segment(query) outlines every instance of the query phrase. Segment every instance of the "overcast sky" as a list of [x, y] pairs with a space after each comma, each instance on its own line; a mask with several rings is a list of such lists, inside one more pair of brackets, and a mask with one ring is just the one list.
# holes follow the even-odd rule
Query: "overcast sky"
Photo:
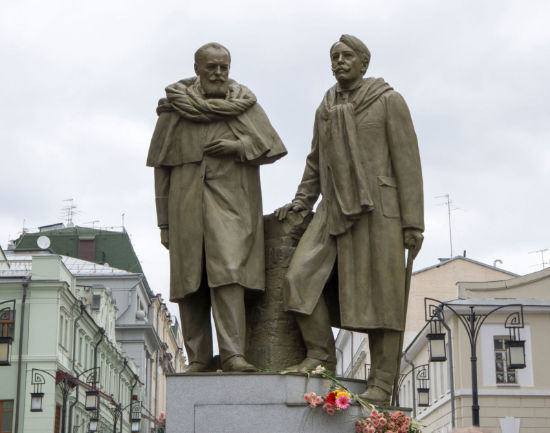
[[20, 1], [0, 4], [0, 105], [1, 181], [0, 243], [3, 248], [25, 228], [33, 228], [61, 221], [65, 199], [73, 198], [78, 207], [74, 222], [79, 225], [121, 226], [121, 214], [153, 290], [168, 298], [169, 273], [168, 252], [160, 245], [155, 213], [152, 170], [144, 165], [156, 118], [155, 107], [167, 84], [193, 75], [193, 53], [200, 45], [214, 40], [227, 46], [232, 53], [231, 77], [253, 89], [290, 154], [262, 171], [263, 204], [266, 215], [293, 198], [310, 146], [314, 113], [326, 90], [334, 83], [329, 64], [329, 47], [344, 32], [361, 38], [373, 53], [368, 75], [382, 77], [404, 96], [410, 108], [418, 136], [424, 176], [426, 227], [424, 247], [415, 264], [417, 270], [450, 255], [447, 212], [440, 195], [449, 194], [458, 210], [452, 211], [453, 251], [490, 264], [499, 259], [504, 269], [523, 274], [541, 269], [541, 256], [529, 252], [550, 247], [549, 223], [550, 187], [548, 176], [550, 165], [550, 2], [546, 1], [330, 1], [145, 1]]

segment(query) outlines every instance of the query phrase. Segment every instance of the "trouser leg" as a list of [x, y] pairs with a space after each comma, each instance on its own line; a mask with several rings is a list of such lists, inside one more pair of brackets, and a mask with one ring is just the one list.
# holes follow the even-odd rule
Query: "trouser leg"
[[211, 362], [213, 350], [212, 345], [212, 335], [210, 311], [210, 294], [208, 288], [201, 288], [198, 291], [188, 295], [179, 302], [180, 317], [182, 328], [182, 333], [189, 363], [199, 362], [208, 366]]
[[238, 284], [231, 284], [223, 286], [217, 287], [210, 289], [210, 294], [213, 314], [217, 335], [220, 357], [222, 363], [234, 356], [239, 355], [244, 356], [246, 340], [246, 323], [245, 318], [244, 287]]
[[371, 355], [371, 368], [368, 381], [368, 386], [376, 386], [391, 394], [396, 373], [398, 359], [400, 332], [398, 331], [382, 329], [376, 329], [368, 332], [369, 338], [369, 347]]
[[307, 315], [298, 313], [295, 314], [297, 322], [301, 332], [307, 351], [307, 357], [317, 359], [323, 361], [331, 361], [336, 359], [334, 338], [331, 330], [329, 312], [324, 297], [321, 296], [311, 315]]

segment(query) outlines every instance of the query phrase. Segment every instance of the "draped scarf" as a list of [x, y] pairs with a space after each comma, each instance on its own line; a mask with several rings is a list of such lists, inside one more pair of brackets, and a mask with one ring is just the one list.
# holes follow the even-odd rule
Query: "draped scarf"
[[175, 111], [181, 116], [191, 121], [201, 123], [206, 123], [236, 117], [251, 108], [256, 102], [256, 97], [248, 88], [230, 79], [228, 93], [225, 99], [217, 98], [205, 98], [200, 87], [200, 80], [197, 76], [179, 81], [166, 87], [166, 98], [161, 99], [157, 108], [157, 114], [168, 111]]
[[361, 162], [365, 157], [366, 148], [359, 146], [359, 141], [356, 122], [356, 116], [367, 108], [383, 94], [392, 89], [382, 78], [366, 78], [349, 103], [336, 104], [336, 85], [328, 90], [321, 104], [320, 116], [329, 123], [329, 135], [319, 134], [319, 145], [320, 151], [325, 153], [328, 162], [334, 198], [328, 205], [328, 222], [329, 230], [332, 235], [339, 235], [350, 229], [355, 221], [363, 214], [372, 211], [374, 206], [370, 191], [368, 186], [366, 169]]

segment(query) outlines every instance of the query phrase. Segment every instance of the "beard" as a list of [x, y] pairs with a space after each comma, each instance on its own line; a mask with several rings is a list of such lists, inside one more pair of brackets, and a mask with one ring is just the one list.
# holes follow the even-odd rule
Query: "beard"
[[203, 80], [200, 84], [205, 94], [210, 97], [219, 97], [223, 98], [226, 96], [228, 89], [228, 81], [213, 81]]

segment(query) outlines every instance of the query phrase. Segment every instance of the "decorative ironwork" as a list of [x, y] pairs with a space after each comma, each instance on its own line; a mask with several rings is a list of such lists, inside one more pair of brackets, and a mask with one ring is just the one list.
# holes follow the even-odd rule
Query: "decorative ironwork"
[[471, 352], [472, 404], [472, 420], [474, 426], [479, 426], [479, 411], [478, 396], [477, 373], [477, 361], [476, 346], [481, 326], [490, 315], [500, 310], [513, 308], [517, 310], [508, 315], [504, 325], [510, 331], [510, 339], [515, 341], [519, 340], [519, 330], [524, 327], [523, 314], [523, 305], [519, 304], [496, 305], [486, 304], [477, 304], [473, 305], [463, 304], [454, 304], [447, 302], [443, 302], [433, 298], [425, 298], [425, 315], [426, 321], [430, 323], [430, 330], [438, 326], [437, 322], [444, 322], [445, 318], [443, 313], [444, 309], [448, 309], [459, 319], [467, 333], [470, 342]]

